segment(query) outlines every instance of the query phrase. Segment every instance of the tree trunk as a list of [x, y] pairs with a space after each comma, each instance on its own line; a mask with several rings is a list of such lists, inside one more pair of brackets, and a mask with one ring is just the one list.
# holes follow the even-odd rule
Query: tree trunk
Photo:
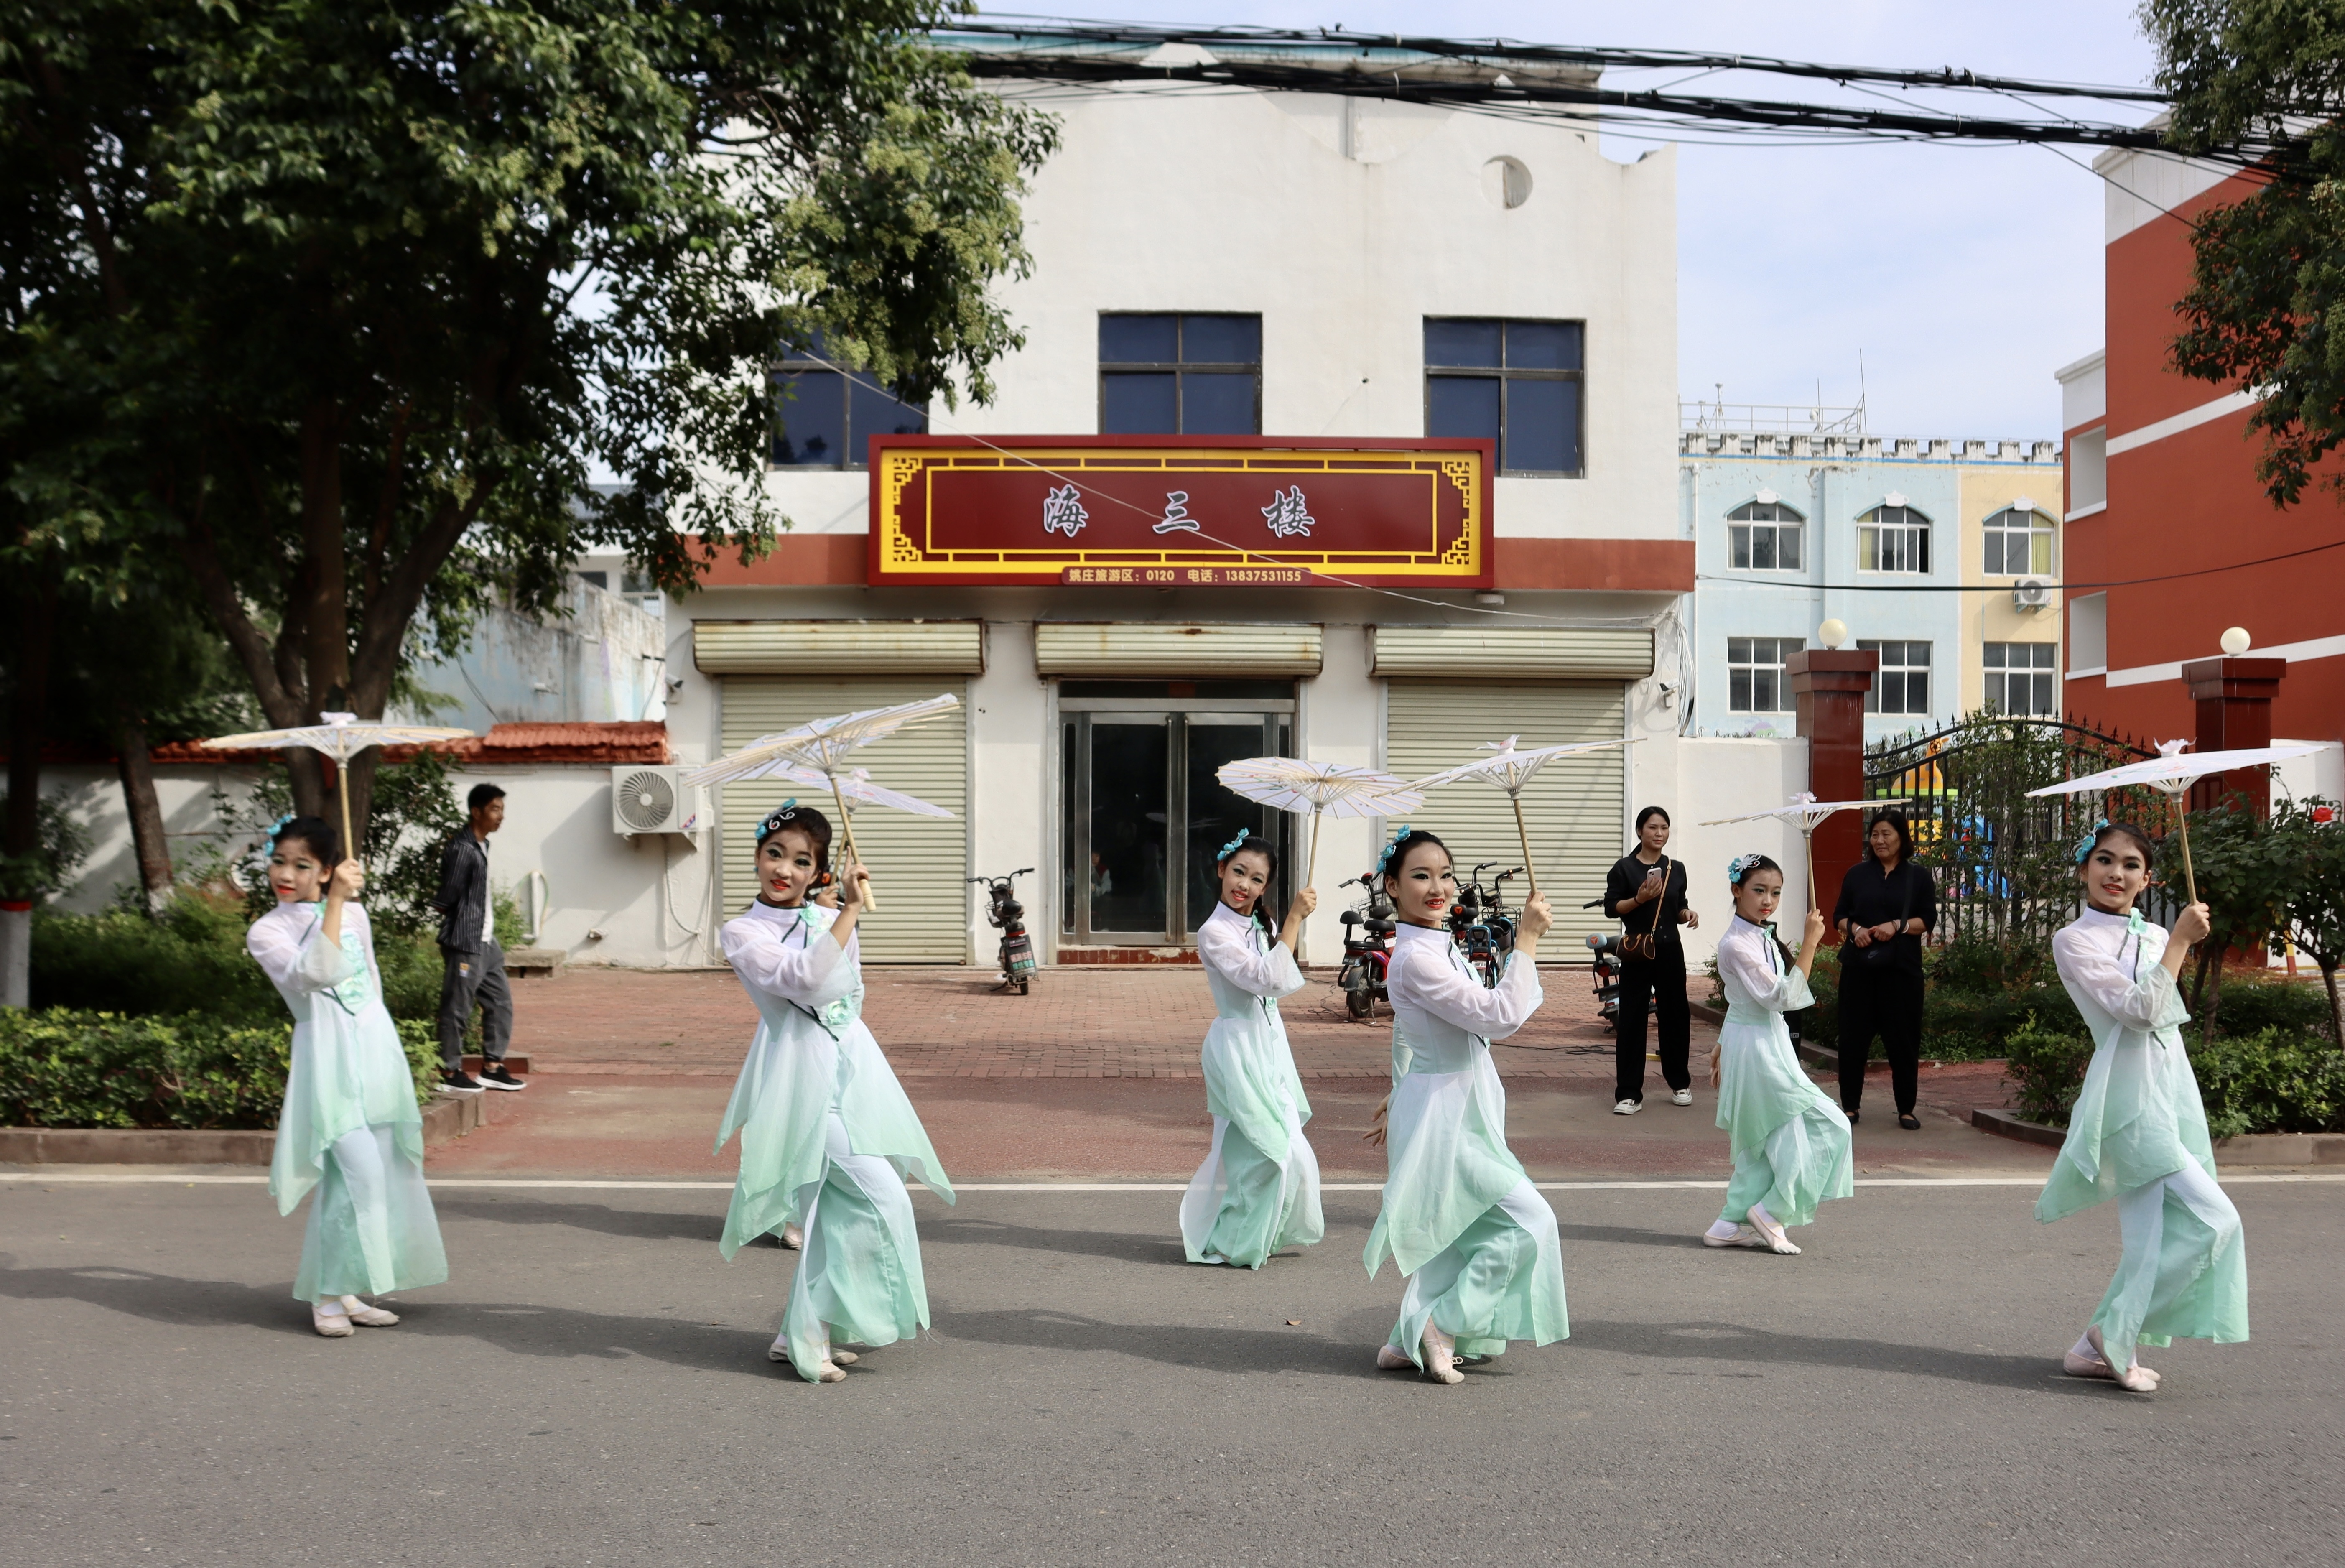
[[23, 1009], [29, 1005], [29, 961], [33, 865], [38, 851], [38, 813], [42, 746], [45, 740], [49, 667], [58, 592], [58, 582], [53, 576], [20, 588], [15, 597], [18, 618], [15, 679], [8, 726], [7, 799], [5, 820], [0, 820], [0, 856], [5, 856], [7, 885], [0, 885], [0, 1005]]
[[2325, 963], [2320, 966], [2330, 1003], [2332, 1032], [2341, 1050], [2345, 1050], [2345, 1007], [2341, 1007], [2337, 978], [2337, 967], [2333, 964]]
[[118, 768], [146, 908], [150, 916], [160, 912], [175, 895], [176, 884], [164, 818], [155, 783], [150, 752], [143, 719], [124, 718], [117, 726], [115, 739]]

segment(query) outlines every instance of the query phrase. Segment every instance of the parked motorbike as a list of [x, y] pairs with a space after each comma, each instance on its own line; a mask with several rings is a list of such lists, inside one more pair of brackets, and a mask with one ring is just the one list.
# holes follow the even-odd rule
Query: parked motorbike
[[1506, 959], [1515, 945], [1516, 922], [1504, 904], [1503, 883], [1523, 872], [1521, 866], [1498, 873], [1486, 888], [1481, 873], [1503, 862], [1492, 861], [1476, 865], [1464, 884], [1447, 921], [1453, 937], [1485, 986], [1496, 986], [1503, 976]]
[[1024, 868], [1000, 878], [980, 875], [968, 880], [972, 883], [987, 883], [990, 901], [987, 922], [1002, 932], [999, 958], [1001, 973], [999, 990], [1028, 994], [1037, 966], [1030, 938], [1023, 924], [1023, 907], [1014, 897], [1012, 884], [1017, 877], [1033, 873], [1034, 868]]
[[1361, 902], [1345, 910], [1340, 919], [1345, 930], [1344, 958], [1337, 983], [1345, 993], [1347, 1010], [1354, 1018], [1370, 1018], [1376, 1002], [1386, 999], [1386, 978], [1396, 929], [1394, 908], [1383, 891], [1381, 879], [1372, 872], [1344, 881], [1340, 887], [1361, 886], [1365, 894]]

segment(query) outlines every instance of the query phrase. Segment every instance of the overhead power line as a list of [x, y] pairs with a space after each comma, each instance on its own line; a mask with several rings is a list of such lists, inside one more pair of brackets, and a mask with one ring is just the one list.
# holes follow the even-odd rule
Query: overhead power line
[[[1099, 87], [1150, 84], [1201, 89], [1254, 88], [1368, 97], [1506, 116], [1583, 118], [1613, 127], [1696, 129], [1801, 139], [1985, 141], [2152, 149], [2164, 145], [2159, 129], [2115, 118], [2089, 119], [2048, 110], [2038, 117], [2009, 113], [2024, 96], [2162, 109], [2167, 97], [2150, 88], [1988, 76], [1956, 66], [1902, 69], [1797, 61], [1763, 56], [1547, 45], [1499, 38], [1461, 39], [1317, 29], [1105, 23], [995, 14], [939, 28], [929, 36], [935, 46], [964, 56], [970, 75], [983, 79]], [[1842, 85], [1876, 98], [1890, 98], [1880, 88], [1994, 100], [1974, 115], [1918, 97], [1910, 107], [1821, 103], [1605, 87], [1607, 69], [1742, 72]], [[2238, 165], [2255, 162], [2272, 149], [2257, 144], [2202, 157]]]

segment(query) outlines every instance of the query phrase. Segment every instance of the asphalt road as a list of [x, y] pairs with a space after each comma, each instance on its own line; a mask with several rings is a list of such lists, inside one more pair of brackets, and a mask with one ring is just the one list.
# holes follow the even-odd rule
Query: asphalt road
[[1826, 1209], [1797, 1259], [1700, 1248], [1715, 1189], [1559, 1191], [1574, 1338], [1541, 1351], [1521, 1347], [1452, 1390], [1370, 1369], [1400, 1291], [1358, 1266], [1374, 1194], [1330, 1194], [1328, 1241], [1251, 1276], [1180, 1264], [1168, 1192], [968, 1192], [957, 1210], [918, 1197], [937, 1324], [933, 1338], [870, 1353], [842, 1386], [807, 1386], [765, 1359], [795, 1255], [757, 1247], [726, 1266], [716, 1253], [719, 1191], [449, 1187], [438, 1194], [456, 1278], [402, 1302], [402, 1327], [320, 1340], [287, 1292], [299, 1235], [255, 1186], [0, 1181], [0, 1555], [12, 1564], [842, 1564], [1929, 1563], [2334, 1564], [2345, 1512], [2345, 1349], [2338, 1332], [2345, 1184], [2243, 1183], [2256, 1342], [2158, 1352], [2165, 1390], [2147, 1399], [2060, 1378], [2056, 1366], [2116, 1260], [2113, 1212], [2036, 1227], [2029, 1186], [1873, 1186]]

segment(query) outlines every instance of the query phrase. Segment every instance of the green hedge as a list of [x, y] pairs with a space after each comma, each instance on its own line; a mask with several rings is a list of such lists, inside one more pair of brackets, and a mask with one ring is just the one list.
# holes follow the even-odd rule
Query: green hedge
[[[32, 1006], [140, 1015], [198, 1014], [259, 1026], [289, 1027], [283, 1002], [244, 947], [248, 921], [241, 908], [187, 891], [155, 919], [126, 911], [80, 916], [36, 911], [33, 923], [30, 984]], [[442, 960], [431, 937], [398, 938], [378, 931], [377, 961], [382, 971], [385, 1004], [396, 1019], [431, 1020], [435, 1014], [442, 981]]]
[[[2209, 1042], [2187, 1042], [2206, 1109], [2211, 1135], [2217, 1139], [2250, 1133], [2312, 1133], [2345, 1131], [2345, 1059], [2328, 1040], [2269, 1027], [2249, 1034], [2224, 1034]], [[2066, 1127], [2095, 1047], [2089, 1036], [2029, 1022], [2011, 1035], [2007, 1075], [2017, 1089], [2022, 1115], [2051, 1125]]]
[[[289, 1066], [290, 1021], [259, 1027], [202, 1014], [130, 1017], [110, 1013], [54, 1009], [38, 1013], [0, 1009], [0, 1125], [46, 1127], [266, 1129], [275, 1126]], [[404, 1020], [398, 1026], [421, 1100], [437, 1078], [438, 1048], [429, 1023]]]

